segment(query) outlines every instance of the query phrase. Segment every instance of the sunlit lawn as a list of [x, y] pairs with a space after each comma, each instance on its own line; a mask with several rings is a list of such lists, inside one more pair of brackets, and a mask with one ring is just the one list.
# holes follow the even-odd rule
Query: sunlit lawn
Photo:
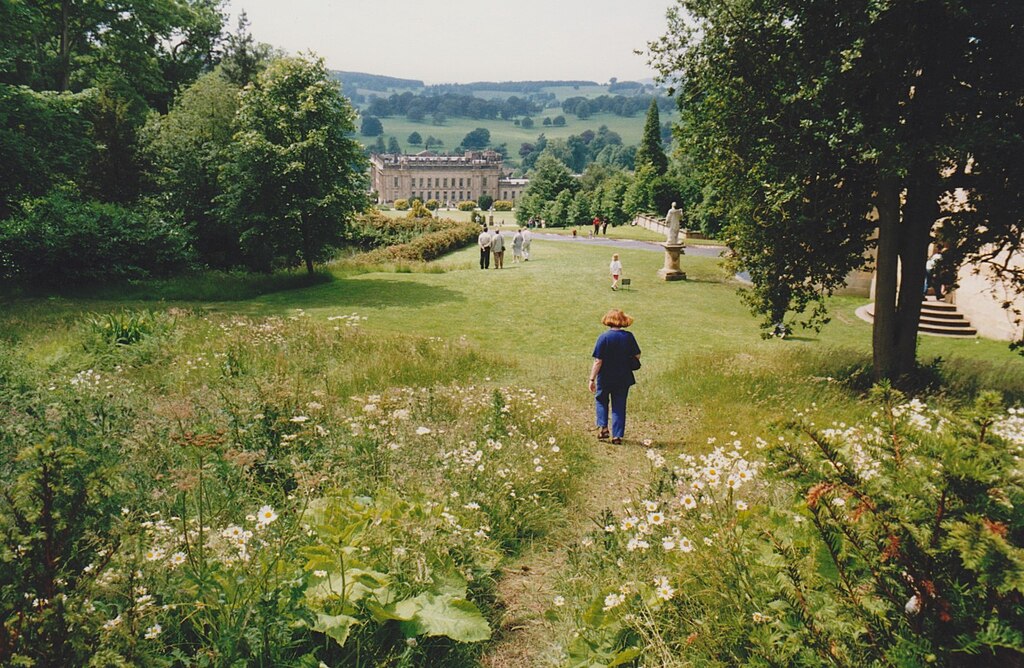
[[[853, 315], [864, 299], [843, 296], [832, 301], [832, 322], [819, 333], [797, 331], [792, 340], [762, 340], [756, 322], [736, 294], [737, 285], [712, 257], [683, 256], [682, 264], [690, 280], [667, 283], [656, 278], [663, 256], [647, 250], [619, 249], [631, 288], [613, 293], [606, 269], [613, 249], [586, 244], [536, 240], [531, 262], [514, 265], [508, 252], [504, 270], [479, 270], [477, 249], [467, 248], [439, 261], [444, 273], [347, 273], [342, 267], [331, 281], [237, 301], [179, 302], [185, 306], [257, 316], [305, 314], [315, 320], [354, 313], [367, 317], [362, 326], [368, 331], [448, 338], [464, 337], [500, 360], [503, 378], [494, 379], [537, 388], [568, 408], [570, 417], [582, 425], [589, 420], [590, 405], [585, 385], [593, 341], [603, 329], [599, 319], [608, 308], [620, 307], [637, 318], [633, 328], [644, 352], [631, 414], [637, 438], [648, 433], [676, 443], [727, 428], [755, 430], [787, 409], [815, 401], [855, 412], [849, 393], [827, 377], [870, 359], [870, 325]], [[127, 307], [164, 308], [167, 303], [53, 299], [8, 303], [0, 320], [0, 333], [21, 338], [40, 360], [55, 361], [68, 354], [63, 333], [85, 312]], [[1024, 361], [999, 341], [921, 338], [921, 358], [941, 357], [966, 368], [976, 368], [997, 379], [1024, 378]]]

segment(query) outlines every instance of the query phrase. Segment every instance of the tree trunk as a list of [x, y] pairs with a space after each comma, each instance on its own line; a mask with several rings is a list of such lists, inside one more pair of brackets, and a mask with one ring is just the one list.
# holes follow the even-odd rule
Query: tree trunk
[[879, 189], [876, 207], [878, 214], [878, 238], [875, 281], [873, 336], [873, 374], [875, 381], [898, 377], [899, 364], [896, 352], [898, 335], [896, 308], [897, 281], [899, 260], [900, 210], [900, 190], [898, 178], [893, 177], [884, 180]]
[[70, 10], [71, 0], [62, 0], [60, 6], [59, 29], [60, 27], [59, 43], [58, 66], [57, 79], [56, 83], [58, 91], [64, 91], [68, 90], [70, 82]]
[[305, 257], [305, 262], [308, 274], [314, 274], [314, 267], [313, 262], [310, 255], [307, 254]]
[[896, 342], [897, 376], [909, 374], [916, 369], [917, 335], [924, 292], [925, 268], [932, 227], [938, 217], [938, 194], [928, 178], [928, 166], [914, 166], [908, 178], [900, 247], [901, 270], [899, 294], [896, 316], [898, 333]]

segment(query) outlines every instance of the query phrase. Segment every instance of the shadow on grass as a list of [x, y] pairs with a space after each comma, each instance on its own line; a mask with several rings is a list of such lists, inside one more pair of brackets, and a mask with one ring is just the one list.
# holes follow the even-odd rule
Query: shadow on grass
[[[1017, 405], [1024, 400], [1024, 378], [1015, 364], [1001, 364], [961, 357], [931, 357], [919, 359], [915, 372], [893, 381], [893, 386], [912, 396], [941, 396], [956, 402], [972, 402], [982, 391], [991, 390], [1000, 393], [1008, 404]], [[832, 378], [852, 396], [864, 396], [874, 384], [871, 356], [843, 349], [831, 349], [807, 354], [798, 362], [809, 373], [823, 375]]]
[[71, 299], [105, 301], [172, 301], [217, 302], [240, 301], [283, 291], [292, 291], [332, 283], [336, 277], [328, 271], [319, 271], [313, 274], [302, 272], [279, 272], [271, 274], [258, 274], [243, 272], [228, 272], [206, 271], [160, 279], [145, 279], [118, 281], [102, 284], [79, 284], [48, 287], [22, 286], [7, 293], [8, 298], [37, 298], [58, 297]]
[[261, 311], [270, 310], [374, 307], [399, 307], [418, 308], [465, 300], [464, 296], [454, 290], [412, 282], [401, 282], [373, 279], [354, 279], [336, 278], [332, 281], [304, 289], [270, 294], [250, 301], [253, 308]]

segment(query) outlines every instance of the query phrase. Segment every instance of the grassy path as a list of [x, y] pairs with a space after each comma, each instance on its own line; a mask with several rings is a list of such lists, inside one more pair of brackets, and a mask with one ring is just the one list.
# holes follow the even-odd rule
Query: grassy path
[[533, 545], [508, 567], [498, 585], [498, 602], [503, 610], [495, 645], [484, 657], [481, 665], [487, 668], [533, 668], [549, 664], [551, 658], [558, 655], [556, 629], [542, 615], [550, 608], [555, 595], [554, 582], [565, 569], [568, 548], [592, 527], [592, 521], [604, 510], [631, 493], [631, 481], [638, 479], [645, 468], [642, 446], [636, 439], [628, 439], [622, 447], [596, 441], [594, 450], [595, 466], [583, 482], [578, 505], [571, 507], [571, 514], [558, 532]]

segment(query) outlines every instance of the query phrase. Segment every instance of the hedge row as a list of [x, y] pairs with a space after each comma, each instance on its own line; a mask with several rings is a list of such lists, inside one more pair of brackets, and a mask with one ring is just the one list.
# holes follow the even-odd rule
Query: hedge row
[[397, 262], [425, 262], [466, 246], [474, 242], [479, 234], [480, 227], [472, 223], [454, 221], [445, 219], [430, 221], [440, 228], [425, 233], [408, 242], [380, 248], [357, 256], [356, 261], [369, 264], [383, 264]]
[[445, 229], [450, 225], [449, 221], [439, 220], [434, 218], [390, 217], [378, 211], [371, 211], [356, 218], [348, 226], [345, 233], [345, 240], [348, 245], [356, 247], [363, 251], [368, 251], [382, 247], [408, 243], [424, 234]]

